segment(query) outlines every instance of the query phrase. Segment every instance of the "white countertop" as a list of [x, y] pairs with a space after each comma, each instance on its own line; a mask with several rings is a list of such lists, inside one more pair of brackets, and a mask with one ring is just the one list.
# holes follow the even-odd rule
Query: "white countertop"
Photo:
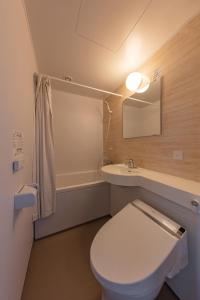
[[139, 186], [150, 191], [160, 195], [163, 197], [189, 209], [195, 212], [200, 213], [200, 207], [194, 207], [191, 203], [191, 201], [195, 200], [200, 203], [200, 182], [193, 181], [159, 172], [153, 171], [147, 169], [139, 168], [128, 171], [123, 171], [126, 169], [122, 163], [117, 165], [109, 165], [102, 167], [102, 171], [104, 179], [109, 183], [124, 186]]

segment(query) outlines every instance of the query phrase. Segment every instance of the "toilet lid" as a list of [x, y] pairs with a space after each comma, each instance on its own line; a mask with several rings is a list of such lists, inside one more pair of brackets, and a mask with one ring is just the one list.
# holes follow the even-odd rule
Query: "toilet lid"
[[178, 239], [166, 231], [152, 220], [131, 204], [129, 204], [102, 227], [97, 234], [93, 241], [90, 254], [92, 267], [101, 277], [116, 284], [132, 284], [143, 280], [154, 273], [162, 264], [170, 254], [175, 247], [178, 241]]

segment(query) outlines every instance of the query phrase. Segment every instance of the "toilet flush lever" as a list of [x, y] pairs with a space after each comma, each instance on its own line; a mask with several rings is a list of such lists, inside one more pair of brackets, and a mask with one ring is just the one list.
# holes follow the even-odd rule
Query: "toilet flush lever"
[[191, 205], [195, 208], [198, 213], [200, 213], [200, 201], [196, 199], [192, 199], [194, 200], [191, 200]]

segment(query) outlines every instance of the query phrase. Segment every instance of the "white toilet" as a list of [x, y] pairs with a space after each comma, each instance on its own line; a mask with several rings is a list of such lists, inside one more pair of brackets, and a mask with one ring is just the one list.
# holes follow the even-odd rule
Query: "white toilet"
[[102, 287], [102, 300], [152, 300], [156, 298], [166, 278], [170, 278], [174, 276], [183, 268], [187, 265], [187, 248], [186, 231], [179, 225], [140, 200], [136, 200], [129, 204], [103, 226], [99, 231], [93, 241], [90, 252], [91, 268], [96, 278]]

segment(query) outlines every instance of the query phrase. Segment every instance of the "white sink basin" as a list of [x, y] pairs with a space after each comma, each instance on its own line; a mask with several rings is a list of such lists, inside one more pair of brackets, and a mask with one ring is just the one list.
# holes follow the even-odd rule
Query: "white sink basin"
[[[167, 174], [162, 173], [142, 168], [130, 169], [126, 165], [122, 164], [114, 164], [102, 167], [102, 172], [104, 180], [114, 185], [127, 186], [138, 186], [144, 189], [148, 190], [165, 198], [196, 213], [200, 214], [200, 186], [199, 182], [194, 181], [185, 179]], [[197, 201], [198, 205], [193, 207], [193, 200]]]
[[137, 168], [128, 168], [128, 166], [124, 164], [112, 164], [114, 165], [109, 165], [102, 167], [102, 171], [104, 179], [108, 182], [112, 184], [128, 186], [132, 186], [137, 185], [137, 175], [141, 174], [140, 173], [140, 170]]

